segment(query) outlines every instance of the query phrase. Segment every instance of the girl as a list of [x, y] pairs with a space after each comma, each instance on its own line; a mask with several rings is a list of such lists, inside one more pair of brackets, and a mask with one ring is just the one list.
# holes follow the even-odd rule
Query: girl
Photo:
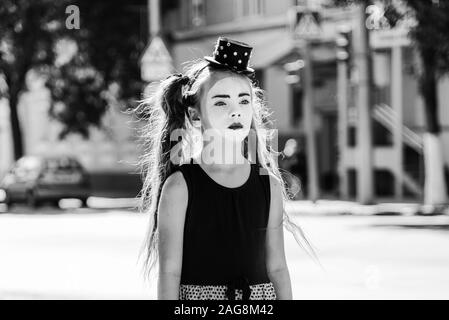
[[302, 246], [301, 239], [313, 251], [299, 228], [289, 218], [284, 209], [284, 204], [289, 195], [281, 176], [276, 160], [276, 152], [267, 144], [265, 135], [268, 118], [268, 111], [261, 91], [250, 78], [254, 70], [248, 67], [252, 48], [246, 44], [221, 37], [217, 41], [213, 57], [206, 57], [188, 67], [185, 75], [175, 74], [160, 83], [145, 104], [148, 123], [144, 137], [147, 143], [147, 152], [142, 158], [145, 176], [141, 199], [141, 210], [150, 213], [151, 221], [145, 248], [146, 254], [145, 269], [148, 274], [159, 260], [158, 299], [292, 299], [291, 283], [284, 252], [283, 224], [292, 232]]

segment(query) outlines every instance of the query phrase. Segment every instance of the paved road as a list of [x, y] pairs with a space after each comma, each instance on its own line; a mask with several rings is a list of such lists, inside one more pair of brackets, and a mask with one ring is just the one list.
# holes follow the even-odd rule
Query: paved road
[[[0, 213], [0, 299], [155, 299], [155, 288], [143, 282], [137, 258], [146, 230], [147, 217], [128, 210], [111, 210], [74, 209], [60, 210], [43, 208], [34, 213], [24, 208], [17, 207], [14, 214]], [[295, 299], [449, 299], [449, 216], [420, 217], [386, 216], [299, 216], [298, 220], [316, 249], [324, 270], [314, 263], [296, 243], [291, 235], [286, 232], [286, 250]]]

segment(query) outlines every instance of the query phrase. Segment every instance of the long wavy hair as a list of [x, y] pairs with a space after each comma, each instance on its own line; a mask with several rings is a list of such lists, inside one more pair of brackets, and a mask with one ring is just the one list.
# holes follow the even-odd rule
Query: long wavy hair
[[[141, 252], [144, 256], [143, 269], [145, 278], [149, 278], [158, 260], [158, 206], [162, 187], [167, 178], [175, 171], [177, 166], [188, 161], [194, 152], [196, 138], [198, 138], [198, 130], [192, 126], [187, 111], [186, 100], [183, 96], [183, 88], [188, 87], [188, 104], [199, 110], [204, 85], [214, 72], [231, 72], [216, 67], [203, 60], [197, 60], [187, 64], [184, 74], [174, 74], [162, 81], [148, 88], [147, 96], [138, 107], [138, 114], [147, 122], [141, 132], [141, 137], [144, 151], [140, 159], [140, 166], [143, 183], [143, 187], [139, 195], [139, 208], [141, 212], [148, 213], [150, 219], [147, 235]], [[255, 80], [251, 77], [241, 75], [249, 80], [252, 92], [253, 102], [253, 117], [250, 130], [256, 134], [256, 150], [248, 148], [248, 136], [244, 140], [245, 157], [250, 157], [254, 160], [281, 184], [283, 200], [283, 224], [286, 229], [291, 232], [298, 243], [315, 261], [319, 263], [315, 251], [299, 225], [295, 223], [285, 209], [286, 200], [293, 199], [300, 189], [292, 190], [284, 180], [286, 175], [290, 175], [290, 179], [298, 179], [279, 167], [276, 158], [282, 153], [274, 150], [273, 145], [277, 144], [275, 132], [268, 127], [272, 124], [263, 89], [259, 88]], [[170, 160], [170, 155], [175, 145], [181, 160], [177, 165]], [[179, 130], [183, 133], [181, 142], [171, 139], [172, 132]]]

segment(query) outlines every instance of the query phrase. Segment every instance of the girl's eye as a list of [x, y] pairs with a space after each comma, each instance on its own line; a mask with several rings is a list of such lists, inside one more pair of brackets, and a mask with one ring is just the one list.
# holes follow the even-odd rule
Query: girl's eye
[[224, 106], [227, 104], [222, 101], [218, 101], [220, 102], [217, 102], [213, 105], [218, 106]]
[[240, 102], [242, 104], [249, 104], [250, 103], [249, 100], [245, 99]]

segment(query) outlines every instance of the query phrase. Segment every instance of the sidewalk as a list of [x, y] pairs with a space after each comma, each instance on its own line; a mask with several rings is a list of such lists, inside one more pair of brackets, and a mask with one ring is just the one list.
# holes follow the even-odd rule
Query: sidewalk
[[359, 215], [363, 216], [376, 215], [403, 215], [407, 216], [418, 215], [449, 215], [449, 206], [442, 206], [438, 207], [434, 206], [427, 206], [420, 203], [412, 203], [408, 202], [400, 203], [394, 203], [388, 202], [371, 205], [363, 205], [356, 202], [335, 200], [319, 200], [314, 203], [314, 202], [306, 200], [302, 200], [298, 201], [289, 201], [286, 205], [286, 210], [296, 215], [328, 215], [332, 216], [339, 215]]
[[[295, 201], [288, 201], [286, 204], [286, 210], [294, 215], [327, 216], [352, 215], [359, 216], [371, 216], [375, 215], [380, 216], [414, 216], [449, 215], [449, 205], [440, 207], [426, 206], [416, 202], [399, 202], [395, 203], [391, 202], [386, 202], [370, 205], [363, 205], [353, 201], [333, 200], [318, 200], [315, 203], [309, 200], [299, 200]], [[92, 209], [125, 209], [137, 211], [139, 203], [137, 197], [133, 198], [98, 196], [93, 196], [88, 199], [88, 206]], [[65, 209], [79, 206], [78, 200], [68, 199], [64, 199], [59, 204], [61, 209]], [[0, 203], [0, 212], [6, 212], [7, 207]]]
[[[328, 200], [323, 200], [325, 199], [314, 202], [308, 200], [288, 201], [286, 205], [286, 209], [293, 214], [298, 215], [327, 215], [331, 216], [344, 215], [357, 215], [362, 216], [379, 215], [387, 215], [391, 216], [398, 215], [408, 216], [419, 215], [449, 215], [449, 206], [442, 207], [426, 206], [416, 202], [384, 202], [372, 205], [362, 205], [354, 201]], [[90, 197], [88, 203], [91, 208], [136, 208], [138, 201], [136, 198], [118, 198], [114, 199], [105, 197]]]

